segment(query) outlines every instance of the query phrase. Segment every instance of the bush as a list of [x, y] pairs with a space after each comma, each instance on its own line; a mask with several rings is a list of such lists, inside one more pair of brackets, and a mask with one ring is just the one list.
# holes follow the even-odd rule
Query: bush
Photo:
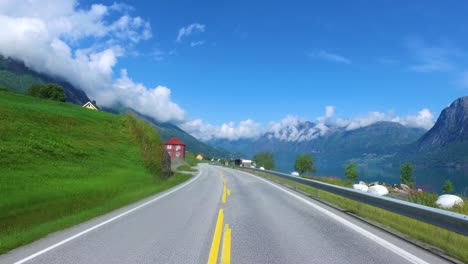
[[50, 84], [43, 85], [45, 84], [34, 84], [30, 86], [27, 92], [27, 94], [31, 96], [40, 98], [53, 100], [58, 101], [65, 102], [66, 99], [63, 87], [57, 84], [50, 83]]
[[414, 168], [410, 163], [406, 163], [401, 167], [400, 174], [400, 179], [401, 183], [405, 184], [412, 188], [414, 187], [414, 180], [412, 176], [413, 170], [414, 172]]
[[348, 163], [350, 164], [345, 165], [345, 175], [348, 179], [353, 180], [359, 179], [358, 178], [359, 176], [356, 168], [356, 164], [352, 162]]
[[450, 180], [446, 180], [443, 185], [442, 191], [447, 194], [449, 193], [453, 193], [454, 189], [452, 182]]
[[0, 87], [0, 91], [10, 91], [8, 88], [4, 87]]

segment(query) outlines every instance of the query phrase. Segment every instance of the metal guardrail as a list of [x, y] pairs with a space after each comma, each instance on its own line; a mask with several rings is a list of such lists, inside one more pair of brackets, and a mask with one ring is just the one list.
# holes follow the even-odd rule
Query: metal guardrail
[[367, 193], [361, 191], [307, 179], [273, 171], [250, 168], [245, 168], [243, 169], [267, 173], [310, 186], [319, 189], [370, 205], [412, 218], [417, 220], [443, 228], [463, 235], [468, 236], [468, 216], [436, 208], [421, 205], [383, 196]]

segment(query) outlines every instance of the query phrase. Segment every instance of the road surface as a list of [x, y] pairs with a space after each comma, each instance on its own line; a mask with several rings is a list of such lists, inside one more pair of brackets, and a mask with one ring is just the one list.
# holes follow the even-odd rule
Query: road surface
[[224, 168], [202, 164], [198, 175], [188, 182], [162, 193], [66, 230], [55, 233], [35, 242], [0, 256], [0, 263], [133, 263], [206, 263], [210, 260], [214, 263], [224, 261], [228, 263], [394, 263], [446, 263], [442, 259], [395, 237], [363, 223], [343, 213], [283, 187], [252, 175]]

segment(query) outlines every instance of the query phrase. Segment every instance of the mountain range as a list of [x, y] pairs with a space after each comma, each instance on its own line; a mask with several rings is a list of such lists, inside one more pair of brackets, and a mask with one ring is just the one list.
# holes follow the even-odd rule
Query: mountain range
[[350, 161], [354, 161], [361, 165], [366, 165], [370, 163], [379, 163], [384, 166], [398, 167], [405, 162], [410, 162], [419, 167], [437, 167], [468, 168], [468, 97], [463, 97], [456, 100], [449, 106], [443, 110], [434, 126], [428, 131], [421, 128], [408, 127], [395, 122], [377, 122], [368, 126], [352, 130], [332, 125], [317, 124], [307, 121], [283, 127], [280, 131], [266, 133], [259, 137], [248, 139], [230, 140], [218, 139], [209, 141], [210, 144], [241, 153], [248, 158], [261, 151], [273, 152], [275, 156], [276, 169], [285, 172], [292, 171], [297, 154], [312, 153], [318, 167], [338, 167]]

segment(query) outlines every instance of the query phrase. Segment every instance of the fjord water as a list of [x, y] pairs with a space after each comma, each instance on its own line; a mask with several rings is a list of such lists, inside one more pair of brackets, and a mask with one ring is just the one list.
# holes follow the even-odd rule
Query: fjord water
[[[468, 194], [468, 168], [461, 169], [441, 168], [415, 168], [413, 175], [416, 183], [416, 187], [424, 190], [425, 191], [440, 193], [442, 192], [442, 186], [447, 179], [453, 183], [455, 194], [460, 194], [466, 197]], [[371, 165], [367, 166], [358, 166], [359, 180], [367, 182], [372, 182], [377, 181], [391, 184], [395, 184], [399, 183], [400, 168], [394, 167], [387, 167], [376, 165]], [[344, 168], [339, 166], [335, 167], [319, 167], [315, 175], [320, 176], [328, 176], [344, 178]]]

